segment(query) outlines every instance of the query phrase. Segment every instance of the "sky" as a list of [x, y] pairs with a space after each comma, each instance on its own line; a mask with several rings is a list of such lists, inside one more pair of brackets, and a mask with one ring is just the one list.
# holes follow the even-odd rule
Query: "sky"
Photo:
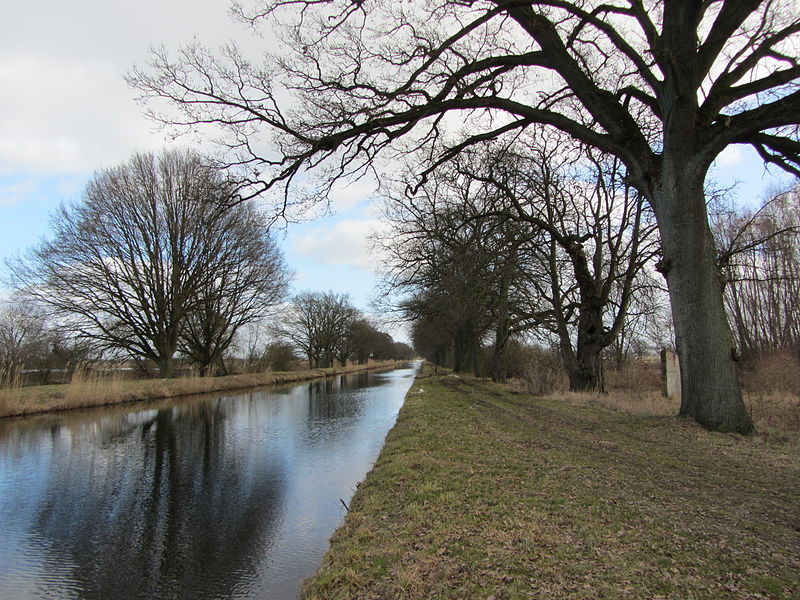
[[[150, 47], [164, 45], [170, 50], [194, 39], [212, 47], [234, 40], [251, 56], [257, 57], [269, 41], [255, 36], [228, 15], [228, 0], [140, 0], [136, 3], [101, 0], [41, 0], [37, 2], [3, 2], [0, 11], [0, 213], [0, 259], [26, 250], [49, 232], [48, 217], [61, 202], [80, 198], [82, 189], [94, 171], [123, 162], [134, 152], [156, 151], [168, 145], [165, 134], [144, 118], [123, 78], [134, 65], [144, 63]], [[370, 196], [373, 186], [363, 181], [336, 190], [332, 197], [333, 216], [290, 227], [277, 234], [295, 274], [294, 291], [315, 290], [348, 293], [360, 309], [367, 312], [375, 293], [377, 265], [369, 250], [368, 233], [378, 225], [376, 203]], [[712, 176], [723, 184], [740, 181], [737, 193], [742, 202], [753, 205], [774, 185], [777, 174], [767, 173], [753, 152], [743, 147], [731, 147], [720, 156]]]
[[[77, 199], [94, 171], [123, 162], [135, 151], [156, 151], [169, 145], [165, 134], [144, 117], [123, 77], [135, 64], [144, 64], [150, 47], [161, 45], [172, 48], [195, 39], [213, 47], [233, 40], [256, 56], [266, 43], [229, 17], [227, 0], [142, 0], [136, 3], [89, 0], [58, 1], [46, 0], [35, 3], [3, 2], [0, 11], [0, 209], [0, 257], [9, 257], [33, 245], [50, 230], [48, 217], [62, 201]], [[376, 224], [376, 204], [368, 199], [373, 187], [363, 181], [336, 190], [331, 199], [335, 216], [275, 232], [295, 273], [294, 291], [309, 289], [349, 294], [359, 308], [367, 312], [374, 292], [376, 265], [370, 254], [367, 236]]]

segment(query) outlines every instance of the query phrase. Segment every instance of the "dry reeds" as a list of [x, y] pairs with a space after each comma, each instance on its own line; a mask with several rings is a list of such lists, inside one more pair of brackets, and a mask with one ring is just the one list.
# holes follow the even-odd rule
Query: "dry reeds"
[[219, 377], [200, 376], [155, 380], [127, 380], [117, 371], [93, 371], [88, 368], [77, 369], [70, 384], [25, 387], [11, 390], [0, 390], [0, 417], [22, 415], [66, 409], [83, 408], [130, 402], [165, 399], [198, 394], [212, 393], [292, 383], [374, 368], [394, 366], [395, 360], [382, 362], [326, 369], [234, 375]]
[[659, 391], [661, 387], [661, 366], [658, 358], [637, 360], [628, 360], [619, 368], [607, 368], [603, 371], [607, 389], [611, 392], [644, 392]]
[[744, 400], [753, 421], [758, 430], [784, 434], [800, 433], [800, 397], [787, 393], [774, 392], [766, 394], [745, 393]]
[[536, 348], [529, 348], [525, 357], [526, 361], [522, 373], [522, 378], [527, 391], [536, 395], [543, 395], [565, 390], [568, 386], [566, 374], [562, 364], [557, 354], [548, 350]]
[[110, 368], [101, 370], [94, 368], [89, 363], [79, 363], [74, 370], [70, 382], [67, 386], [60, 408], [68, 408], [74, 406], [95, 406], [107, 404], [114, 398], [119, 396], [122, 390], [123, 380], [121, 373], [118, 369]]
[[[533, 357], [523, 379], [515, 384], [527, 393], [538, 395], [546, 395], [579, 405], [603, 407], [639, 415], [664, 416], [678, 415], [680, 408], [680, 398], [662, 398], [660, 387], [660, 364], [657, 359], [632, 360], [619, 369], [605, 369], [605, 380], [607, 393], [576, 393], [566, 391], [566, 380], [558, 364], [544, 354]], [[741, 377], [745, 403], [757, 430], [764, 433], [795, 437], [800, 433], [800, 360], [792, 354], [784, 352], [761, 357], [744, 365], [741, 371]]]
[[794, 354], [787, 351], [776, 351], [747, 361], [740, 372], [746, 405], [757, 429], [782, 434], [800, 434], [800, 359]]
[[648, 391], [638, 392], [614, 390], [607, 393], [587, 392], [561, 392], [552, 396], [575, 404], [587, 406], [597, 406], [639, 415], [658, 416], [669, 416], [678, 414], [680, 407], [680, 400], [675, 398], [665, 398], [657, 391]]

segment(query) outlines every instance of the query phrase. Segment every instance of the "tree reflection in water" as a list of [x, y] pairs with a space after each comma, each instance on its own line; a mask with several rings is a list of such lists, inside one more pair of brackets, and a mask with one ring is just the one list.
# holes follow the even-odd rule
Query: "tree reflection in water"
[[327, 546], [327, 540], [345, 513], [339, 499], [348, 500], [379, 452], [413, 377], [414, 369], [400, 369], [388, 375], [361, 374], [224, 398], [201, 398], [143, 407], [120, 407], [0, 422], [0, 588], [0, 598], [8, 599], [52, 598], [123, 599], [287, 598], [297, 594], [301, 580], [312, 573]]
[[113, 443], [98, 441], [108, 451], [79, 462], [54, 456], [53, 476], [34, 523], [35, 533], [51, 541], [47, 549], [56, 555], [50, 560], [74, 565], [73, 577], [79, 584], [82, 597], [103, 599], [124, 597], [159, 598], [194, 598], [227, 596], [242, 578], [257, 571], [253, 562], [259, 560], [275, 531], [273, 524], [279, 517], [283, 482], [280, 456], [247, 457], [234, 443], [227, 443], [226, 411], [232, 404], [216, 401], [179, 409], [163, 409], [124, 436], [116, 429]]

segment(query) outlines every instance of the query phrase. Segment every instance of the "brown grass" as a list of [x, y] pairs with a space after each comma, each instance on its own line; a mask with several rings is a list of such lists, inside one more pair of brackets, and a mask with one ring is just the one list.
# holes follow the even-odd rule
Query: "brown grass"
[[785, 395], [800, 396], [800, 359], [797, 355], [784, 351], [778, 351], [747, 361], [742, 365], [741, 377], [744, 390], [750, 394]]
[[66, 406], [90, 405], [100, 405], [112, 403], [113, 398], [123, 395], [123, 378], [119, 371], [112, 369], [101, 371], [93, 369], [86, 365], [81, 364], [76, 367], [72, 375], [70, 382], [67, 386], [63, 401]]
[[[612, 390], [608, 394], [560, 392], [549, 396], [577, 405], [604, 408], [621, 411], [634, 415], [651, 416], [673, 416], [678, 414], [680, 409], [680, 398], [665, 398], [657, 391], [636, 392]], [[744, 400], [756, 428], [760, 434], [781, 436], [785, 439], [800, 443], [800, 398], [789, 394], [755, 394], [744, 392]]]
[[291, 383], [376, 368], [391, 367], [396, 361], [370, 361], [369, 365], [356, 365], [323, 369], [231, 375], [222, 377], [192, 377], [152, 380], [125, 380], [112, 372], [90, 372], [85, 369], [78, 369], [70, 384], [25, 387], [0, 390], [0, 417], [16, 416], [46, 412], [179, 397], [184, 396]]
[[[781, 435], [797, 441], [800, 436], [800, 360], [789, 352], [776, 352], [744, 363], [740, 371], [744, 400], [758, 431], [767, 435]], [[572, 401], [611, 408], [644, 415], [675, 415], [681, 406], [679, 400], [662, 398], [660, 392], [660, 365], [656, 360], [645, 361], [632, 361], [620, 371], [608, 370], [606, 376], [609, 393], [605, 395], [572, 395]]]
[[630, 360], [619, 369], [607, 367], [604, 372], [607, 387], [610, 391], [639, 392], [661, 392], [661, 367], [659, 358], [638, 360]]
[[615, 410], [623, 411], [629, 414], [647, 416], [673, 416], [678, 414], [680, 407], [680, 400], [673, 398], [663, 398], [659, 392], [650, 391], [639, 393], [620, 391], [612, 391], [607, 394], [563, 392], [549, 395], [549, 397], [581, 406], [600, 407]]

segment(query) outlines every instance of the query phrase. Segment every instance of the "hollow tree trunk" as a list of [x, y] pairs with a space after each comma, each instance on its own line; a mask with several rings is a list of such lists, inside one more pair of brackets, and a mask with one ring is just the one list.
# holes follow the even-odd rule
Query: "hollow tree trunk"
[[593, 345], [585, 347], [582, 350], [576, 353], [576, 359], [572, 365], [572, 369], [568, 369], [568, 375], [571, 391], [580, 391], [605, 392], [602, 364], [602, 354], [603, 346]]
[[597, 283], [589, 265], [585, 250], [580, 243], [571, 243], [565, 247], [570, 258], [574, 276], [578, 285], [580, 296], [580, 304], [578, 317], [576, 342], [574, 350], [566, 320], [562, 318], [558, 327], [562, 360], [569, 379], [570, 391], [580, 392], [587, 391], [605, 391], [602, 368], [602, 352], [609, 342], [603, 323], [603, 308], [606, 303], [597, 293]]
[[604, 391], [604, 382], [602, 366], [602, 352], [606, 345], [602, 316], [602, 312], [599, 308], [582, 306], [578, 323], [577, 342], [574, 351], [569, 339], [562, 340], [561, 345], [562, 360], [569, 379], [570, 391], [580, 392], [587, 391]]
[[716, 262], [715, 246], [708, 224], [703, 187], [703, 172], [693, 176], [688, 169], [670, 171], [666, 168], [654, 193], [653, 202], [661, 235], [663, 256], [658, 268], [667, 278], [676, 337], [676, 347], [680, 362], [682, 394], [681, 414], [690, 416], [710, 430], [749, 433], [754, 429], [744, 405], [737, 377], [733, 339], [723, 303], [723, 287], [722, 276]]

